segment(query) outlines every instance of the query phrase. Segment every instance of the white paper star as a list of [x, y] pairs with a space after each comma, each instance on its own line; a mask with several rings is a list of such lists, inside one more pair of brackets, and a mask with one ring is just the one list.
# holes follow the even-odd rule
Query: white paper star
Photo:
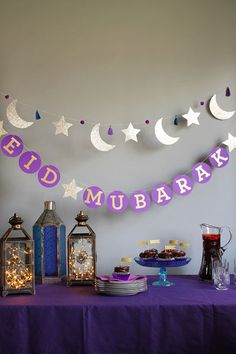
[[73, 124], [66, 122], [64, 116], [62, 116], [59, 121], [55, 122], [53, 122], [53, 125], [55, 125], [56, 129], [55, 135], [62, 134], [66, 135], [67, 137], [68, 135], [68, 130]]
[[123, 129], [122, 131], [125, 135], [125, 142], [127, 142], [129, 140], [133, 140], [137, 142], [138, 142], [137, 137], [137, 135], [140, 131], [140, 129], [135, 129], [132, 124], [133, 123], [130, 123], [127, 129]]
[[198, 120], [198, 118], [200, 114], [200, 112], [194, 112], [190, 106], [188, 113], [187, 113], [181, 116], [187, 120], [187, 125], [188, 127], [193, 124], [200, 125], [200, 124]]
[[3, 121], [0, 121], [0, 136], [7, 134], [7, 130], [6, 132], [3, 128]]
[[63, 187], [65, 191], [63, 197], [64, 198], [70, 197], [76, 200], [78, 192], [79, 192], [84, 189], [82, 188], [77, 186], [75, 180], [74, 178], [69, 184], [62, 184]]
[[228, 135], [228, 139], [222, 143], [226, 145], [227, 145], [229, 149], [229, 152], [233, 151], [236, 147], [236, 137], [232, 136], [229, 132]]

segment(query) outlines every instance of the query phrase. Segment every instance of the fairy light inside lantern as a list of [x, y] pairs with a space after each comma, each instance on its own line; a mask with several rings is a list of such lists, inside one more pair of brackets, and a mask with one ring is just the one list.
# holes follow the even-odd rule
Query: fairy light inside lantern
[[[89, 225], [87, 224], [88, 216], [81, 211], [80, 212], [75, 219], [77, 223], [72, 230], [68, 236], [68, 273], [67, 282], [68, 286], [72, 285], [89, 284], [93, 284], [95, 277], [96, 258], [96, 254], [95, 241], [96, 237], [95, 233]], [[75, 232], [77, 228], [79, 229], [78, 232]]]
[[0, 265], [1, 272], [0, 279], [1, 295], [5, 296], [9, 294], [26, 293], [35, 294], [34, 265], [34, 258], [33, 249], [34, 251], [33, 241], [31, 237], [22, 226], [23, 221], [22, 218], [14, 214], [14, 216], [8, 220], [12, 226], [5, 232], [0, 241], [0, 252], [1, 256]]

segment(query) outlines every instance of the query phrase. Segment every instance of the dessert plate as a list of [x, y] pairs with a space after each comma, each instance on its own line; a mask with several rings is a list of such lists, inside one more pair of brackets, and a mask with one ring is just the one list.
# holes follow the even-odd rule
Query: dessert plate
[[97, 293], [102, 294], [117, 296], [121, 296], [134, 295], [147, 290], [147, 280], [146, 276], [137, 276], [131, 275], [131, 280], [125, 281], [123, 281], [117, 280], [110, 276], [103, 275], [101, 276], [97, 276], [95, 280], [95, 289]]
[[175, 259], [169, 260], [159, 259], [147, 262], [145, 262], [142, 258], [138, 257], [135, 257], [134, 259], [136, 263], [137, 263], [142, 266], [151, 267], [175, 267], [184, 266], [190, 262], [191, 260], [190, 256], [183, 259]]

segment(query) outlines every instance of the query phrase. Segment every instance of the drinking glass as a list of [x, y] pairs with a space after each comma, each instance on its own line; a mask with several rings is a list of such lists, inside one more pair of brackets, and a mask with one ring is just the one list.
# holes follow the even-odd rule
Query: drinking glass
[[214, 273], [214, 285], [217, 290], [228, 290], [230, 285], [229, 262], [224, 262], [224, 264], [220, 265], [216, 265], [214, 268], [213, 275]]
[[234, 274], [233, 281], [236, 286], [236, 259], [234, 259]]

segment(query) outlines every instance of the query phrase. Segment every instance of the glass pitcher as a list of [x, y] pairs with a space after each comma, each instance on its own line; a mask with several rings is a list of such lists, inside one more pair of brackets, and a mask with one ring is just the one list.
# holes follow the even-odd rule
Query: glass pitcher
[[[227, 226], [218, 227], [203, 223], [200, 226], [202, 231], [203, 247], [202, 259], [200, 268], [199, 273], [199, 277], [203, 280], [212, 280], [212, 276], [213, 262], [217, 261], [221, 262], [222, 256], [225, 250], [225, 247], [228, 245], [232, 238], [232, 234], [230, 228]], [[224, 246], [220, 246], [221, 236], [224, 232], [225, 229], [229, 234], [229, 240]]]

